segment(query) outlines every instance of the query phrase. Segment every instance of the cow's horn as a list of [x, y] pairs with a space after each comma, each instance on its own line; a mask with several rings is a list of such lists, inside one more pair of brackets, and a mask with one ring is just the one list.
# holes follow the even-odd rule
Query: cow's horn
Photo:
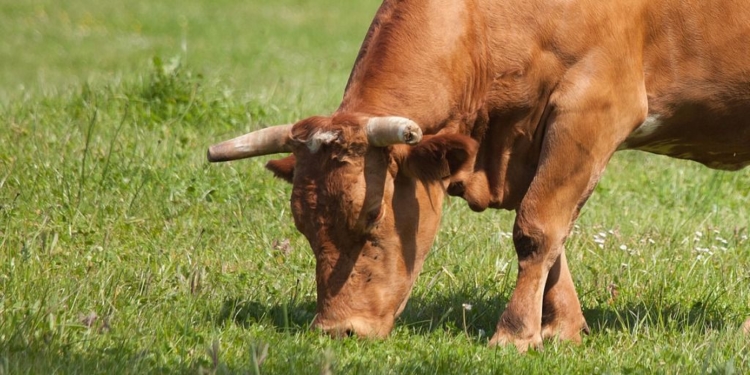
[[366, 131], [369, 143], [378, 147], [384, 147], [397, 144], [401, 144], [416, 145], [422, 138], [422, 132], [419, 126], [413, 121], [407, 118], [392, 116], [390, 117], [374, 117], [369, 119], [366, 126]]
[[220, 162], [284, 152], [291, 152], [292, 148], [288, 143], [292, 124], [286, 124], [266, 128], [259, 130], [210, 146], [207, 153], [207, 157], [210, 162]]

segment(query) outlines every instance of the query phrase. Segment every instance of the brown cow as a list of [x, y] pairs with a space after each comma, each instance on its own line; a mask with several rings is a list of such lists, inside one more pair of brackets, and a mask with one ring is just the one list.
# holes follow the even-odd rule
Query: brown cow
[[291, 205], [296, 227], [306, 236], [316, 257], [317, 313], [314, 325], [334, 335], [386, 336], [404, 307], [437, 231], [445, 192], [465, 198], [472, 209], [501, 208], [517, 211], [513, 239], [519, 262], [516, 287], [489, 344], [514, 344], [521, 350], [540, 345], [545, 337], [581, 341], [580, 332], [587, 330], [562, 246], [578, 214], [615, 150], [636, 149], [697, 161], [713, 168], [735, 170], [750, 164], [750, 3], [746, 0], [529, 0], [434, 0], [428, 1], [386, 0], [378, 11], [362, 45], [339, 108], [331, 116], [307, 118], [294, 124], [268, 128], [210, 147], [208, 157], [212, 162], [290, 151], [292, 155], [267, 164], [276, 175], [293, 183]]

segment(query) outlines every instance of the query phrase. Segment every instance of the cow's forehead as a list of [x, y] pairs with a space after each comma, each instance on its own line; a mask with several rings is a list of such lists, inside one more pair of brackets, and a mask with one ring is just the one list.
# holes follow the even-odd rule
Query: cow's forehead
[[330, 117], [316, 116], [304, 119], [294, 124], [291, 131], [293, 139], [300, 141], [306, 141], [317, 137], [320, 141], [338, 141], [342, 146], [346, 146], [350, 143], [367, 143], [366, 136], [363, 129], [360, 118], [352, 115], [339, 115]]
[[353, 145], [347, 141], [347, 148], [339, 144], [327, 145], [314, 152], [308, 149], [299, 151], [303, 155], [298, 156], [295, 173], [295, 188], [314, 190], [317, 194], [334, 199], [343, 199], [350, 200], [363, 194], [360, 189], [370, 191], [381, 190], [391, 170], [389, 163], [390, 159], [386, 149], [378, 148], [362, 147], [360, 143]]
[[364, 155], [341, 161], [330, 155], [330, 150], [320, 150], [318, 155], [314, 155], [312, 160], [298, 161], [299, 168], [295, 175], [292, 202], [295, 219], [305, 221], [302, 226], [308, 230], [307, 236], [318, 237], [322, 231], [336, 231], [335, 237], [350, 237], [361, 233], [348, 233], [362, 228], [368, 214], [373, 211], [380, 211], [382, 202], [393, 192], [387, 181], [390, 175], [387, 152], [382, 149], [372, 148]]

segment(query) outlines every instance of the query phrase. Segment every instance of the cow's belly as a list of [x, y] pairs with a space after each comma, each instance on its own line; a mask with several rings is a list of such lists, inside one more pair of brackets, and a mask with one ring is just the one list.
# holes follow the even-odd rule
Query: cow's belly
[[711, 168], [725, 170], [737, 170], [750, 165], [750, 105], [733, 110], [727, 114], [718, 114], [714, 112], [695, 110], [682, 110], [669, 117], [658, 114], [650, 114], [646, 121], [630, 134], [628, 138], [621, 144], [618, 150], [631, 149], [644, 151], [699, 162]]

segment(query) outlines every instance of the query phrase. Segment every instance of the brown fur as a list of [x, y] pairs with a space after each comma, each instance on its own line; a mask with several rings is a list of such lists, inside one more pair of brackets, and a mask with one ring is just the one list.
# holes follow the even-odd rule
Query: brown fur
[[266, 167], [269, 170], [274, 174], [274, 176], [290, 183], [294, 182], [293, 181], [294, 166], [296, 162], [296, 159], [294, 155], [291, 155], [284, 158], [280, 159], [271, 160], [267, 162]]
[[[475, 211], [490, 207], [517, 210], [514, 239], [519, 257], [519, 271], [516, 287], [490, 344], [513, 344], [522, 351], [551, 337], [579, 342], [581, 330], [587, 330], [562, 246], [572, 224], [616, 149], [637, 149], [698, 161], [714, 168], [738, 169], [750, 164], [750, 4], [745, 0], [585, 0], [575, 1], [385, 0], [371, 25], [354, 66], [341, 105], [331, 117], [315, 117], [301, 121], [293, 127], [294, 157], [270, 162], [268, 166], [277, 176], [294, 182], [291, 205], [297, 228], [307, 237], [316, 256], [318, 296], [316, 326], [336, 335], [352, 332], [366, 336], [386, 336], [402, 310], [438, 228], [444, 191], [464, 198]], [[404, 116], [418, 123], [427, 136], [419, 146], [369, 147], [363, 128], [368, 118], [375, 116]], [[309, 141], [319, 131], [336, 133], [319, 149], [309, 148]]]
[[473, 168], [473, 162], [477, 147], [476, 141], [466, 136], [454, 134], [442, 136], [428, 136], [416, 146], [406, 148], [406, 156], [399, 160], [403, 173], [413, 178], [423, 181], [441, 181], [464, 172], [470, 172]]

